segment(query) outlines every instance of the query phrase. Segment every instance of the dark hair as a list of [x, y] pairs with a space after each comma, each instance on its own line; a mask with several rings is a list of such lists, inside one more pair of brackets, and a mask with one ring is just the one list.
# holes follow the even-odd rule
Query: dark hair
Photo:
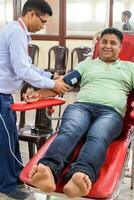
[[117, 29], [115, 28], [108, 28], [104, 29], [101, 33], [101, 38], [106, 34], [113, 34], [117, 36], [117, 37], [120, 41], [122, 44], [123, 37], [123, 33]]
[[130, 19], [132, 15], [130, 11], [128, 10], [126, 10], [122, 12], [122, 15], [126, 16]]
[[47, 15], [52, 16], [52, 10], [49, 4], [44, 0], [27, 0], [24, 5], [22, 11], [22, 16], [25, 16], [26, 15], [28, 11], [32, 11], [33, 10], [37, 13], [38, 13], [39, 16], [41, 16], [45, 14], [49, 14]]

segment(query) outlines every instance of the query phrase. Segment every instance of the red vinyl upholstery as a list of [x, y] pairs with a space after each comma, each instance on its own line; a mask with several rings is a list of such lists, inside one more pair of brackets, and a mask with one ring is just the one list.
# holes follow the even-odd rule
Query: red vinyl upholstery
[[[93, 186], [91, 192], [86, 196], [88, 197], [97, 198], [101, 198], [103, 199], [111, 196], [117, 185], [120, 179], [120, 176], [122, 171], [122, 167], [124, 163], [130, 140], [131, 131], [126, 134], [126, 136], [123, 140], [119, 139], [112, 143], [107, 152], [107, 155], [106, 160], [102, 168], [101, 169], [99, 176], [96, 182]], [[49, 147], [50, 143], [53, 141], [56, 136], [56, 132], [42, 147], [34, 157], [29, 162], [22, 171], [20, 175], [20, 179], [24, 182], [28, 184], [29, 184], [28, 177], [29, 172], [32, 166], [37, 163], [40, 158], [42, 157]], [[62, 190], [64, 183], [65, 182], [61, 180], [63, 179], [59, 179], [59, 181], [57, 185], [56, 192], [61, 192], [62, 194]], [[80, 146], [75, 150], [74, 157], [78, 154]]]
[[[111, 198], [113, 195], [116, 189], [119, 184], [120, 180], [129, 150], [130, 147], [132, 143], [132, 133], [134, 129], [134, 121], [130, 116], [130, 114], [132, 110], [131, 103], [134, 99], [134, 92], [131, 92], [128, 99], [128, 106], [126, 115], [124, 121], [124, 128], [122, 133], [120, 137], [117, 139], [109, 146], [104, 164], [101, 168], [97, 181], [93, 184], [92, 188], [88, 195], [87, 194], [86, 198], [103, 199]], [[29, 172], [33, 164], [37, 163], [39, 159], [43, 156], [49, 147], [49, 146], [56, 136], [57, 134], [56, 132], [53, 136], [48, 139], [48, 140], [37, 153], [28, 163], [21, 172], [20, 177], [21, 180], [26, 183], [29, 184], [28, 177]], [[120, 54], [120, 58], [124, 60], [127, 60], [134, 61], [134, 36], [125, 34], [124, 37], [123, 44], [123, 48]], [[63, 177], [65, 173], [69, 166], [68, 166], [64, 169], [63, 173], [59, 179], [57, 184], [56, 191], [62, 193], [62, 190], [64, 183]], [[70, 161], [70, 163], [74, 161], [77, 157], [79, 152], [82, 145], [82, 141], [75, 150], [73, 155]], [[94, 57], [94, 58], [97, 57], [98, 53], [98, 42], [95, 48]], [[134, 116], [132, 113], [131, 116]]]
[[[120, 175], [121, 177], [122, 170], [126, 157], [130, 143], [132, 140], [132, 133], [134, 120], [130, 118], [130, 111], [132, 110], [131, 105], [131, 103], [134, 98], [134, 93], [131, 93], [130, 97], [128, 101], [128, 109], [124, 122], [124, 129], [120, 137], [111, 144], [108, 149], [106, 158], [105, 162], [100, 171], [99, 176], [97, 180], [93, 185], [92, 189], [88, 195], [85, 197], [104, 199], [110, 197], [113, 193], [120, 180]], [[26, 183], [29, 184], [28, 175], [30, 170], [33, 165], [37, 163], [39, 159], [43, 156], [49, 147], [49, 146], [56, 136], [57, 134], [56, 132], [53, 136], [48, 139], [48, 140], [37, 153], [28, 163], [21, 172], [20, 177], [21, 180]], [[56, 192], [58, 192], [62, 193], [62, 189], [64, 184], [64, 182], [62, 178], [64, 175], [69, 166], [66, 167], [64, 171], [59, 180], [57, 184]], [[82, 145], [82, 144], [83, 143], [79, 144], [74, 153], [71, 159], [70, 163], [72, 162], [76, 159]]]
[[122, 60], [130, 61], [134, 62], [134, 35], [132, 35], [124, 34], [123, 40], [122, 49], [120, 53], [119, 58]]
[[54, 106], [61, 105], [65, 103], [65, 100], [62, 98], [47, 98], [49, 99], [45, 99], [30, 103], [27, 103], [23, 101], [21, 102], [15, 103], [11, 105], [11, 109], [15, 111], [23, 111], [35, 109], [44, 108]]

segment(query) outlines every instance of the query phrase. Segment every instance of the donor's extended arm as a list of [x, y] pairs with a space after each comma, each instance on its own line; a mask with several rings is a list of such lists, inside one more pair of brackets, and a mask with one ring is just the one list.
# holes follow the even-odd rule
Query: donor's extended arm
[[[46, 89], [39, 89], [41, 90], [27, 92], [26, 94], [23, 94], [23, 97], [25, 101], [30, 103], [36, 101], [49, 97], [53, 97], [57, 95], [57, 94], [54, 90]], [[63, 77], [63, 81], [68, 85], [72, 87], [76, 85], [79, 81], [80, 83], [81, 78], [81, 74], [76, 70], [75, 70], [71, 72], [70, 73]]]
[[24, 101], [28, 102], [26, 103], [31, 103], [36, 101], [44, 99], [44, 98], [53, 97], [57, 95], [58, 94], [53, 91], [54, 90], [47, 89], [41, 89], [34, 91], [34, 90], [26, 92], [27, 93], [23, 94]]

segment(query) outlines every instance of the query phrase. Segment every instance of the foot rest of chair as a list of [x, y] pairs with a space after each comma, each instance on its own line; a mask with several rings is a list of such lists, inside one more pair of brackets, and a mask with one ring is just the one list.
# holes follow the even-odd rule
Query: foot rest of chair
[[61, 98], [47, 98], [49, 99], [45, 99], [30, 103], [27, 103], [23, 101], [22, 102], [18, 102], [11, 104], [11, 109], [15, 111], [24, 111], [28, 110], [37, 109], [49, 107], [54, 106], [61, 105], [65, 103], [65, 99]]
[[[132, 136], [130, 138], [132, 131], [128, 131], [126, 135], [126, 140], [124, 136], [114, 141], [109, 147], [107, 153], [105, 162], [102, 167], [100, 171], [99, 176], [97, 180], [93, 185], [91, 190], [87, 196], [85, 197], [90, 198], [96, 198], [103, 199], [111, 197], [116, 189], [116, 188], [119, 183], [123, 168], [127, 155], [131, 140]], [[55, 138], [57, 134], [58, 133], [56, 133], [52, 135], [37, 153], [28, 163], [24, 168], [20, 174], [20, 178], [24, 183], [29, 184], [28, 175], [31, 168], [34, 164], [37, 164], [38, 160], [43, 156], [49, 147], [52, 142]], [[65, 172], [65, 170], [59, 179], [59, 180], [57, 184], [56, 192], [61, 193], [62, 193], [63, 185], [65, 184], [61, 177], [62, 177]], [[72, 158], [71, 161], [72, 162], [76, 159], [76, 155], [79, 151], [81, 147], [80, 146], [74, 151], [75, 156], [74, 160]]]

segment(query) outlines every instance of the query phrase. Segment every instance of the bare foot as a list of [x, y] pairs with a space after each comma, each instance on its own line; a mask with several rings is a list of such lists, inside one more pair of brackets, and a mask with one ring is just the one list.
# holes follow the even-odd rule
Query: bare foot
[[72, 178], [68, 181], [66, 185], [64, 186], [63, 191], [67, 196], [71, 198], [83, 196], [86, 196], [89, 192], [91, 188], [91, 179], [90, 181], [89, 176], [82, 172], [77, 172], [73, 174]]
[[51, 169], [47, 166], [44, 165], [40, 163], [38, 165], [34, 165], [32, 169], [29, 174], [29, 178], [30, 184], [38, 188], [42, 191], [47, 193], [54, 192], [56, 188], [55, 180], [54, 179]]

